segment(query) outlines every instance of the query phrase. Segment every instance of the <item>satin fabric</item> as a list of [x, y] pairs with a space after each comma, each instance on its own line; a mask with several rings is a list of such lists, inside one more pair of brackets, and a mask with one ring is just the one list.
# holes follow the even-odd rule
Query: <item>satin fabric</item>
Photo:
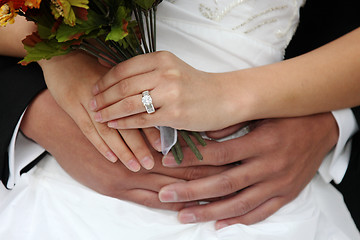
[[[236, 224], [215, 232], [213, 222], [194, 224], [181, 224], [177, 221], [176, 212], [153, 209], [101, 195], [76, 182], [63, 171], [52, 157], [48, 156], [29, 172], [22, 175], [21, 179], [12, 191], [1, 191], [0, 220], [0, 235], [8, 239], [163, 239], [274, 239], [278, 240], [329, 239], [360, 239], [357, 231], [339, 193], [330, 185], [325, 183], [319, 176], [315, 177], [296, 199], [282, 208], [269, 218], [257, 224], [247, 226]], [[163, 2], [159, 8], [158, 19], [158, 49], [172, 52], [189, 64], [201, 70], [212, 72], [221, 72], [257, 66], [279, 61], [283, 58], [283, 53], [298, 22], [298, 12], [303, 1], [268, 0], [228, 1], [199, 1], [181, 0]], [[211, 19], [200, 10], [202, 6], [213, 11], [218, 18]], [[252, 22], [246, 30], [234, 28], [248, 21]], [[276, 6], [288, 6], [275, 11]]]

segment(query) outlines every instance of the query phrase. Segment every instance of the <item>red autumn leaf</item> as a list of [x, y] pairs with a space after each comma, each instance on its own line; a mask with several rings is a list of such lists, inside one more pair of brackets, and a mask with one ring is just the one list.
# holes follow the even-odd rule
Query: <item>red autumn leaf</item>
[[0, 7], [5, 4], [9, 2], [12, 2], [13, 4], [14, 9], [17, 9], [15, 10], [19, 9], [24, 6], [25, 0], [0, 0]]
[[127, 30], [128, 24], [128, 20], [127, 22], [124, 18], [122, 21], [123, 25], [123, 31], [126, 33], [128, 33], [128, 28]]
[[23, 44], [30, 47], [35, 47], [33, 46], [37, 45], [35, 44], [43, 41], [40, 37], [38, 33], [39, 32], [34, 32], [30, 35], [29, 35], [23, 40], [22, 41]]
[[69, 40], [79, 39], [80, 37], [84, 35], [84, 32], [80, 32], [82, 33], [77, 33], [69, 37]]
[[88, 20], [88, 13], [87, 9], [78, 7], [72, 7], [76, 17], [79, 19], [86, 21]]

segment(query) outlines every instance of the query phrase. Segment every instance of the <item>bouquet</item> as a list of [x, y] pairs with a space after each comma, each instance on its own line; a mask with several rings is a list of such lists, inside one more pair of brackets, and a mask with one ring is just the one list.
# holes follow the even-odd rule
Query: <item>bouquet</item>
[[[23, 65], [43, 59], [49, 59], [55, 56], [64, 55], [75, 50], [82, 50], [110, 64], [114, 65], [137, 55], [156, 51], [156, 15], [157, 7], [163, 0], [40, 0], [0, 0], [0, 25], [4, 26], [9, 23], [13, 23], [15, 16], [20, 15], [25, 17], [29, 21], [35, 22], [37, 26], [37, 31], [26, 37], [23, 41], [27, 54], [20, 63]], [[200, 161], [202, 157], [189, 135], [193, 135], [202, 146], [207, 145], [199, 133], [186, 131], [178, 130], [179, 135], [184, 139]], [[183, 155], [179, 141], [179, 137], [171, 149], [177, 162], [181, 163]]]

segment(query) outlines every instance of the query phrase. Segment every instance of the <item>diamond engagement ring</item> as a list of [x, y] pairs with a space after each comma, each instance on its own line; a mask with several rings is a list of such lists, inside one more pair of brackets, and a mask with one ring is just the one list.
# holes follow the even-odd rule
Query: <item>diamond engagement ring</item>
[[152, 103], [152, 99], [150, 95], [149, 91], [145, 91], [143, 92], [142, 93], [142, 102], [148, 114], [150, 114], [155, 112], [155, 109]]

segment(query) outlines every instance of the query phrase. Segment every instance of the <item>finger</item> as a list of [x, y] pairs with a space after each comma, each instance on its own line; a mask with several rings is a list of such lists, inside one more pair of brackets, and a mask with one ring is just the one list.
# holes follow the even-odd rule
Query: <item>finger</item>
[[154, 159], [140, 131], [136, 129], [128, 129], [126, 130], [119, 130], [119, 132], [124, 140], [135, 156], [140, 162], [143, 167], [148, 170], [153, 168], [154, 164]]
[[127, 98], [113, 104], [97, 112], [96, 111], [95, 117], [94, 117], [97, 122], [102, 122], [102, 123], [121, 118], [140, 113], [144, 113], [145, 111], [144, 104], [143, 106], [142, 100], [142, 96], [138, 94], [133, 96], [127, 97]]
[[[105, 143], [119, 159], [128, 169], [134, 172], [136, 172], [140, 170], [140, 165], [136, 157], [125, 143], [120, 135], [116, 130], [109, 128], [106, 124], [98, 123], [94, 122], [93, 125], [94, 125], [96, 130]], [[93, 118], [94, 113], [90, 111], [86, 113], [90, 115], [89, 117], [90, 119], [94, 119]]]
[[[167, 118], [163, 118], [163, 110], [159, 111], [162, 105], [168, 101], [166, 97], [167, 95], [163, 93], [164, 89], [160, 88], [156, 88], [152, 90], [151, 89], [150, 94], [153, 106], [156, 110], [156, 114], [149, 114], [149, 116], [146, 116], [147, 112], [142, 101], [142, 95], [138, 94], [128, 97], [96, 112], [95, 117], [96, 122], [107, 122], [111, 120], [115, 123], [118, 123], [118, 128], [146, 128], [143, 126], [138, 126], [142, 124], [137, 120], [143, 117], [149, 118], [153, 121], [157, 121], [162, 120], [161, 122], [152, 122], [151, 125], [145, 126], [147, 127], [151, 126], [160, 125], [160, 123], [166, 123]], [[133, 117], [125, 120], [124, 118], [129, 116]], [[128, 127], [123, 127], [123, 124], [130, 126]], [[138, 116], [131, 116], [135, 114], [138, 114]]]
[[[158, 198], [157, 193], [152, 191], [140, 189], [136, 189], [132, 190], [129, 190], [126, 195], [127, 195], [127, 200], [152, 208], [163, 209], [168, 210], [177, 211], [183, 208], [187, 204], [181, 203], [164, 203], [160, 202]], [[194, 205], [198, 203], [194, 202], [193, 205]]]
[[[233, 163], [246, 159], [257, 156], [258, 152], [257, 145], [258, 140], [254, 136], [256, 135], [250, 133], [242, 137], [229, 140], [223, 142], [219, 142], [207, 141], [208, 144], [204, 147], [198, 145], [198, 148], [201, 153], [203, 157], [203, 161], [199, 161], [188, 147], [183, 147], [184, 159], [180, 165], [180, 167], [190, 166], [205, 165], [216, 165], [216, 166]], [[179, 167], [174, 158], [170, 153], [163, 158], [162, 162], [164, 166], [169, 167]]]
[[223, 138], [232, 134], [247, 126], [248, 124], [248, 122], [244, 122], [226, 128], [221, 130], [215, 131], [210, 131], [206, 132], [206, 135], [211, 138], [216, 139], [218, 139]]
[[156, 62], [150, 60], [154, 53], [146, 54], [140, 56], [136, 56], [113, 67], [102, 79], [97, 82], [93, 88], [93, 94], [95, 95], [107, 89], [123, 79], [143, 73], [150, 72], [154, 70], [156, 66]]
[[[126, 129], [143, 128], [147, 128], [155, 126], [166, 126], [168, 122], [167, 121], [167, 120], [162, 117], [164, 111], [160, 108], [161, 109], [157, 109], [155, 113], [150, 114], [146, 113], [138, 113], [138, 114], [120, 118], [121, 119], [112, 120], [108, 121], [107, 125], [111, 128], [118, 129]], [[106, 120], [102, 120], [102, 122], [106, 122]], [[102, 115], [100, 119], [103, 119]], [[98, 115], [97, 118], [99, 119]]]
[[214, 220], [225, 219], [236, 217], [243, 216], [249, 213], [258, 207], [265, 202], [274, 197], [272, 190], [271, 185], [267, 184], [258, 184], [260, 185], [255, 185], [243, 190], [235, 196], [207, 204], [184, 209], [180, 211], [178, 217], [180, 222], [185, 223], [198, 222], [202, 222]]
[[72, 117], [82, 132], [87, 138], [94, 146], [105, 158], [114, 163], [119, 159], [116, 155], [104, 141], [99, 134], [95, 126], [88, 114], [84, 108], [78, 108], [78, 114], [72, 115]]
[[164, 202], [181, 202], [199, 200], [225, 196], [252, 185], [260, 181], [263, 175], [267, 171], [261, 170], [256, 170], [257, 164], [249, 164], [247, 163], [240, 166], [234, 167], [222, 173], [204, 178], [186, 182], [187, 183], [177, 183], [166, 186], [160, 190], [159, 195], [160, 200]]
[[279, 197], [275, 197], [275, 198], [270, 199], [259, 206], [253, 210], [241, 216], [239, 216], [222, 220], [217, 221], [215, 224], [215, 228], [218, 230], [227, 226], [240, 223], [241, 224], [251, 225], [266, 219], [266, 218], [270, 216], [280, 209], [282, 206], [286, 204], [286, 202], [283, 198]]
[[158, 151], [161, 152], [161, 144], [160, 131], [154, 127], [149, 127], [151, 128], [146, 128], [142, 129], [147, 139], [153, 148]]
[[120, 80], [115, 84], [102, 92], [94, 96], [89, 105], [91, 110], [96, 111], [94, 110], [99, 110], [123, 99], [127, 97], [139, 94], [146, 90], [150, 90], [154, 88], [157, 84], [157, 79], [160, 79], [156, 72], [149, 72], [149, 73], [138, 75], [124, 79]]

